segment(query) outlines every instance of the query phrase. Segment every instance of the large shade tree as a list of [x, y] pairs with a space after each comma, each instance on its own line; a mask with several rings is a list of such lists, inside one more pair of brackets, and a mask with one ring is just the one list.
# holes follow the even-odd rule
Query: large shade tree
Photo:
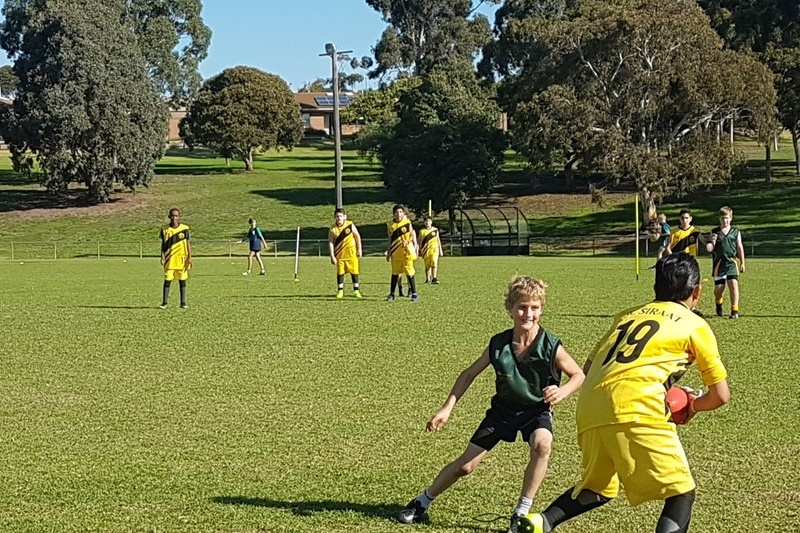
[[367, 4], [380, 13], [388, 25], [374, 48], [376, 67], [369, 75], [375, 79], [393, 71], [403, 71], [414, 75], [426, 73], [442, 60], [473, 58], [476, 51], [490, 39], [490, 25], [486, 17], [474, 12], [483, 3], [496, 4], [498, 0], [367, 0]]
[[[753, 53], [773, 71], [778, 100], [778, 116], [782, 126], [791, 132], [795, 155], [796, 171], [800, 175], [800, 89], [800, 2], [781, 0], [699, 0], [698, 2], [711, 17], [712, 25], [732, 49]], [[766, 139], [765, 146], [768, 155], [772, 139]]]
[[612, 184], [632, 183], [640, 193], [645, 218], [654, 218], [656, 205], [665, 195], [688, 192], [715, 179], [729, 178], [737, 157], [718, 142], [718, 123], [735, 115], [745, 116], [754, 124], [767, 129], [776, 102], [770, 72], [759, 62], [743, 54], [724, 49], [703, 11], [693, 2], [674, 0], [598, 0], [537, 2], [514, 0], [498, 15], [498, 41], [488, 48], [483, 71], [492, 70], [502, 75], [501, 102], [512, 115], [514, 145], [536, 165], [557, 161], [568, 171], [576, 165], [585, 172], [597, 171], [609, 177]]
[[[202, 79], [198, 71], [199, 63], [206, 57], [212, 33], [204, 23], [201, 15], [202, 0], [109, 0], [104, 3], [103, 16], [109, 17], [109, 21], [121, 23], [136, 35], [135, 41], [126, 41], [132, 46], [137, 47], [147, 63], [149, 73], [161, 92], [172, 97], [178, 102], [183, 102], [199, 88]], [[2, 45], [7, 49], [21, 46], [21, 41], [26, 34], [26, 22], [31, 12], [40, 10], [47, 2], [40, 0], [6, 0], [2, 11], [5, 19], [3, 25], [7, 45]], [[99, 13], [87, 11], [86, 17], [99, 17]]]
[[455, 208], [461, 207], [471, 199], [488, 193], [495, 182], [503, 162], [505, 139], [502, 131], [498, 128], [500, 112], [493, 98], [493, 90], [479, 83], [470, 61], [454, 60], [439, 65], [421, 79], [421, 83], [402, 94], [397, 105], [399, 118], [390, 137], [377, 148], [378, 155], [384, 166], [383, 179], [396, 198], [412, 207], [417, 212], [426, 211], [430, 199], [434, 212], [449, 211], [451, 220]]
[[117, 182], [130, 189], [149, 183], [155, 163], [162, 156], [167, 124], [166, 108], [148, 73], [134, 34], [119, 20], [121, 5], [112, 0], [39, 0], [26, 3], [25, 11], [15, 10], [23, 2], [7, 2], [4, 11], [14, 8], [14, 17], [7, 20], [0, 30], [0, 42], [14, 61], [14, 72], [20, 79], [13, 107], [3, 109], [2, 135], [10, 147], [15, 169], [31, 174], [38, 165], [42, 182], [50, 191], [64, 193], [71, 184], [83, 184], [87, 189], [87, 200], [92, 203], [108, 201]]
[[303, 124], [301, 120], [299, 107], [289, 86], [280, 77], [249, 67], [240, 66], [228, 69], [206, 81], [193, 101], [180, 125], [181, 136], [189, 146], [202, 145], [212, 149], [227, 157], [240, 157], [247, 170], [252, 170], [254, 153], [259, 149], [284, 148], [290, 149], [301, 140], [303, 133]]

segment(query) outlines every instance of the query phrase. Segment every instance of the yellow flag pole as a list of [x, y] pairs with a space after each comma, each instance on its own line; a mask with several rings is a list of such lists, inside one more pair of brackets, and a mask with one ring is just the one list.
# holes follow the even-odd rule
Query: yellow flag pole
[[637, 193], [634, 197], [635, 207], [635, 219], [634, 223], [635, 237], [635, 277], [636, 281], [639, 281], [640, 267], [640, 249], [639, 220], [639, 196]]
[[428, 206], [428, 216], [432, 217], [433, 216], [432, 209], [432, 200], [429, 199]]

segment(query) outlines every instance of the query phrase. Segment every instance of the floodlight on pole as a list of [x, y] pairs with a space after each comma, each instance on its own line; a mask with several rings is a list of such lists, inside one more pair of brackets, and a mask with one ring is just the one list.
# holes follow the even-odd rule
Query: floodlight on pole
[[342, 191], [342, 172], [341, 149], [340, 107], [339, 97], [338, 74], [338, 59], [340, 55], [352, 53], [352, 50], [338, 51], [334, 43], [325, 43], [325, 53], [319, 56], [330, 56], [332, 64], [333, 104], [333, 124], [334, 136], [335, 158], [335, 178], [336, 208], [343, 208]]

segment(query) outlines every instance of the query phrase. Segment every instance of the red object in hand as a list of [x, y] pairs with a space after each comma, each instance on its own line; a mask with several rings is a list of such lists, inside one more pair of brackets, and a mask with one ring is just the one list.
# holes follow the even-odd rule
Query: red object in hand
[[678, 425], [686, 424], [691, 417], [690, 409], [691, 399], [688, 392], [681, 387], [673, 386], [667, 392], [666, 399], [668, 407], [671, 413], [671, 421]]

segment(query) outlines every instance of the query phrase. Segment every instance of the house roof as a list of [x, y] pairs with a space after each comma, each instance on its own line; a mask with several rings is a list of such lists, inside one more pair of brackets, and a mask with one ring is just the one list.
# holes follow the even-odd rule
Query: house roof
[[[300, 105], [301, 109], [318, 110], [333, 110], [333, 94], [330, 92], [301, 92], [295, 94], [295, 101]], [[340, 107], [345, 107], [351, 103], [356, 94], [351, 92], [339, 92], [339, 101]]]

